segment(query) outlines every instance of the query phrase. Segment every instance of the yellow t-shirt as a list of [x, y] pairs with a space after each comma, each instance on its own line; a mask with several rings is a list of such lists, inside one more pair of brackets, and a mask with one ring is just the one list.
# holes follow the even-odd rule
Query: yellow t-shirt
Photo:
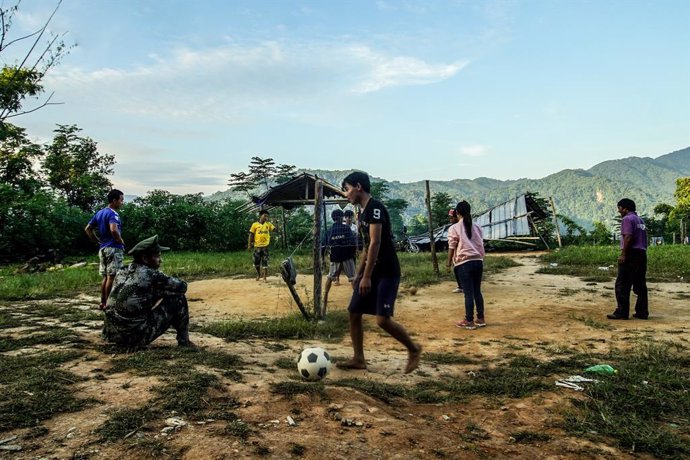
[[275, 226], [270, 222], [266, 222], [263, 224], [256, 222], [252, 224], [250, 229], [250, 233], [254, 234], [254, 247], [260, 248], [261, 247], [267, 247], [270, 242], [270, 232], [274, 230]]

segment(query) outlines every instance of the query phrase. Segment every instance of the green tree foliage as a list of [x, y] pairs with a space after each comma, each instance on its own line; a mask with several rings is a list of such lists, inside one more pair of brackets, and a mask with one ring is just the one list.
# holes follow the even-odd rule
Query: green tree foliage
[[94, 210], [95, 206], [100, 202], [113, 185], [107, 176], [113, 173], [114, 155], [98, 153], [97, 144], [91, 138], [78, 136], [81, 129], [74, 125], [58, 125], [52, 144], [47, 146], [47, 153], [43, 162], [43, 167], [47, 175], [47, 182], [60, 196], [64, 197], [67, 203], [86, 211]]
[[234, 211], [242, 202], [212, 202], [204, 199], [202, 194], [177, 195], [161, 190], [155, 190], [126, 204], [120, 211], [123, 227], [123, 237], [130, 246], [143, 239], [157, 234], [165, 244], [177, 250], [239, 250], [246, 246], [246, 236], [252, 219], [245, 214]]
[[676, 184], [676, 190], [674, 196], [677, 201], [676, 209], [676, 213], [683, 215], [686, 219], [690, 214], [690, 177], [685, 177], [677, 179]]
[[28, 140], [24, 129], [5, 122], [0, 127], [0, 182], [13, 188], [18, 189], [28, 194], [35, 192], [41, 187], [42, 183], [38, 174], [34, 169], [34, 163], [43, 156], [43, 152], [40, 146]]
[[52, 36], [46, 37], [48, 26], [61, 4], [59, 0], [53, 12], [42, 26], [34, 32], [23, 36], [11, 37], [11, 29], [14, 18], [18, 11], [20, 2], [8, 7], [0, 6], [0, 55], [11, 46], [26, 48], [15, 54], [23, 57], [17, 63], [5, 64], [0, 68], [0, 126], [4, 123], [6, 119], [34, 111], [50, 104], [52, 94], [32, 108], [25, 108], [26, 99], [36, 99], [43, 91], [42, 80], [48, 71], [53, 67], [69, 52], [69, 48], [59, 36]]
[[249, 197], [252, 192], [257, 193], [262, 193], [269, 190], [270, 186], [274, 183], [283, 183], [291, 179], [295, 171], [295, 166], [284, 164], [276, 164], [274, 159], [270, 158], [264, 159], [256, 156], [251, 158], [248, 168], [248, 172], [241, 171], [230, 175], [230, 179], [228, 183], [234, 191], [246, 192]]
[[594, 227], [590, 234], [590, 237], [594, 245], [607, 245], [611, 244], [613, 240], [612, 235], [612, 231], [603, 223], [599, 221], [594, 222]]
[[431, 195], [431, 203], [432, 224], [434, 228], [440, 227], [448, 223], [448, 213], [449, 209], [454, 208], [452, 197], [448, 193], [442, 192], [438, 192]]

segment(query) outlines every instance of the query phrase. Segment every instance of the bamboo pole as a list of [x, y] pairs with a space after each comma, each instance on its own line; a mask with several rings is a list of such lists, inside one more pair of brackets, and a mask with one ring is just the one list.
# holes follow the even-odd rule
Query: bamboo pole
[[559, 248], [562, 248], [561, 236], [560, 233], [556, 210], [554, 202], [553, 197], [549, 197], [551, 207], [552, 209], [554, 225], [555, 225], [556, 234]]
[[322, 180], [317, 180], [315, 184], [314, 195], [314, 222], [313, 235], [314, 239], [313, 248], [313, 262], [314, 290], [313, 294], [314, 304], [314, 314], [316, 318], [322, 319], [321, 305], [322, 277], [321, 237], [322, 213], [323, 208], [322, 203], [323, 195]]
[[425, 181], [426, 192], [426, 196], [425, 198], [428, 215], [428, 224], [430, 240], [430, 245], [433, 265], [434, 267], [434, 271], [437, 276], [439, 275], [439, 269], [438, 262], [436, 254], [435, 245], [435, 241], [433, 232], [433, 228], [431, 206], [430, 186], [428, 180]]

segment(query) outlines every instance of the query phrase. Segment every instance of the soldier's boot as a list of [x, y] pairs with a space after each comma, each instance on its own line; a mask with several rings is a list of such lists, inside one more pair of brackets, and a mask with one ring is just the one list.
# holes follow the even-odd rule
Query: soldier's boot
[[189, 339], [189, 333], [187, 328], [177, 331], [177, 337], [178, 346], [180, 347], [199, 348]]

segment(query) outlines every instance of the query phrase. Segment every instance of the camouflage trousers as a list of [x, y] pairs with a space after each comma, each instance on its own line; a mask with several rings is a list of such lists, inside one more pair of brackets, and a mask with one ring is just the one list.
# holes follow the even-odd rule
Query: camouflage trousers
[[144, 318], [138, 318], [130, 323], [122, 317], [117, 317], [107, 309], [103, 333], [104, 338], [108, 341], [124, 347], [131, 348], [146, 346], [164, 333], [172, 326], [176, 331], [178, 344], [184, 345], [189, 343], [189, 314], [187, 301], [185, 295], [172, 295], [164, 297], [159, 305], [148, 312]]

